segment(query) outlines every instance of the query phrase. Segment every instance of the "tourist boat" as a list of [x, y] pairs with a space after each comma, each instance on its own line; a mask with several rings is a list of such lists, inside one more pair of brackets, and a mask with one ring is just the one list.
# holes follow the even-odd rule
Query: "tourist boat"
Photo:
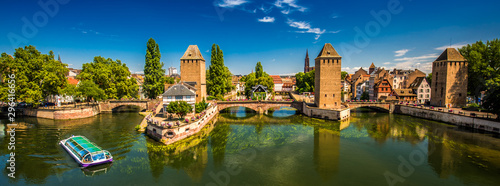
[[81, 166], [86, 167], [112, 162], [113, 158], [111, 154], [107, 151], [102, 149], [98, 146], [91, 142], [84, 136], [73, 136], [63, 140], [59, 143]]

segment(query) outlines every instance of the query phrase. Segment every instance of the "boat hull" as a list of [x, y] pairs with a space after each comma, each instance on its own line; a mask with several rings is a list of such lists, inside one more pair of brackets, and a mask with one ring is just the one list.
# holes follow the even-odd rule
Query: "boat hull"
[[93, 162], [91, 163], [84, 163], [79, 160], [73, 152], [69, 149], [63, 144], [67, 141], [65, 140], [64, 140], [60, 142], [60, 144], [63, 148], [64, 149], [68, 152], [75, 161], [79, 163], [80, 166], [84, 167], [88, 167], [102, 164], [109, 163], [113, 161], [113, 158], [108, 159], [106, 160]]

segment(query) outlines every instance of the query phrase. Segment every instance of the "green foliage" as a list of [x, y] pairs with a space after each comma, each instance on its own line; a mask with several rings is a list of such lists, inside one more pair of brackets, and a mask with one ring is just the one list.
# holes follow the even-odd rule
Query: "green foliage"
[[[61, 93], [63, 87], [67, 84], [66, 73], [68, 72], [67, 65], [55, 60], [53, 52], [51, 51], [47, 54], [42, 54], [32, 45], [16, 49], [13, 57], [5, 53], [2, 53], [0, 59], [0, 73], [2, 76], [0, 79], [6, 80], [10, 74], [15, 74], [15, 83], [16, 101], [24, 101], [28, 103], [36, 103], [51, 95], [57, 95]], [[0, 82], [0, 100], [6, 102], [8, 101], [8, 81]]]
[[[251, 73], [241, 79], [240, 81], [245, 82], [245, 94], [247, 98], [251, 98], [252, 97], [251, 90], [252, 92], [252, 87], [259, 85], [259, 84], [267, 87], [268, 93], [272, 93], [274, 89], [274, 82], [272, 78], [265, 72], [263, 70], [262, 66], [260, 62], [258, 62], [255, 68], [256, 71], [253, 73]], [[257, 74], [261, 74], [260, 75], [257, 79]]]
[[97, 101], [106, 99], [108, 98], [103, 90], [99, 87], [93, 81], [89, 80], [82, 80], [77, 88], [77, 93], [78, 91], [80, 95], [86, 98], [87, 101], [93, 100]]
[[208, 69], [206, 74], [207, 78], [206, 77], [207, 87], [207, 92], [209, 95], [217, 97], [222, 96], [236, 88], [232, 83], [232, 75], [228, 68], [224, 64], [223, 52], [217, 44], [213, 44], [211, 52], [211, 64]]
[[171, 77], [165, 77], [165, 83], [170, 84], [174, 84], [175, 82], [175, 78]]
[[69, 96], [73, 96], [74, 98], [79, 97], [83, 94], [78, 90], [78, 89], [76, 85], [71, 84], [67, 84], [61, 91], [61, 95]]
[[[482, 90], [487, 92], [483, 101], [483, 107], [487, 109], [492, 110], [495, 114], [500, 115], [500, 93], [500, 39], [495, 39], [491, 41], [487, 41], [486, 45], [481, 40], [471, 45], [470, 44], [459, 49], [460, 53], [468, 60], [468, 92], [477, 99], [480, 95]], [[500, 116], [496, 118], [500, 120]]]
[[429, 73], [426, 78], [426, 82], [427, 81], [429, 85], [431, 85], [432, 79], [432, 73]]
[[169, 113], [173, 113], [177, 115], [181, 118], [183, 118], [187, 113], [192, 112], [192, 108], [193, 109], [191, 105], [184, 101], [173, 101], [175, 102], [170, 102], [168, 106], [167, 107], [167, 112]]
[[145, 77], [143, 87], [144, 92], [147, 98], [153, 99], [160, 95], [160, 94], [164, 93], [164, 83], [167, 81], [173, 83], [171, 79], [165, 79], [165, 69], [163, 69], [164, 64], [160, 60], [161, 56], [158, 44], [156, 43], [154, 39], [150, 38], [147, 43], [147, 48], [146, 52], [145, 61], [144, 73]]
[[195, 112], [198, 113], [199, 113], [206, 109], [208, 105], [208, 102], [207, 104], [204, 98], [203, 101], [195, 104]]
[[140, 125], [136, 125], [135, 128], [136, 132], [137, 131], [141, 129]]
[[[76, 78], [82, 81], [91, 81], [101, 89], [104, 91], [105, 96], [101, 96], [100, 92], [95, 92], [91, 95], [98, 99], [110, 99], [133, 98], [138, 98], [138, 90], [139, 88], [135, 79], [130, 77], [131, 74], [127, 66], [119, 60], [114, 61], [110, 58], [106, 59], [100, 56], [95, 56], [93, 62], [83, 64], [83, 68], [81, 73]], [[93, 89], [93, 85], [87, 82], [86, 88]]]
[[315, 78], [315, 70], [313, 70], [311, 71], [306, 73], [300, 72], [296, 74], [296, 83], [297, 87], [296, 89], [299, 93], [306, 92], [314, 92]]
[[360, 100], [369, 100], [369, 94], [366, 90], [365, 92], [363, 92], [360, 98]]
[[341, 80], [345, 80], [346, 76], [347, 76], [348, 72], [344, 71], [341, 71]]

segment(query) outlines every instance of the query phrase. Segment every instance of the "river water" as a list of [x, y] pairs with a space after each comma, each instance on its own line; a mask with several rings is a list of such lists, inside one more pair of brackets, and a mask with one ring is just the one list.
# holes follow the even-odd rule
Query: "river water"
[[[90, 118], [75, 120], [58, 121], [34, 118], [18, 118], [20, 125], [16, 128], [15, 145], [15, 179], [8, 178], [9, 138], [5, 119], [0, 126], [0, 163], [2, 170], [0, 177], [0, 185], [146, 185], [347, 185], [498, 185], [500, 181], [500, 140], [497, 135], [474, 132], [451, 125], [407, 116], [376, 112], [364, 109], [353, 110], [350, 121], [340, 122], [326, 121], [292, 114], [296, 111], [283, 109], [276, 111], [271, 115], [258, 115], [248, 112], [243, 108], [230, 108], [228, 112], [219, 114], [217, 125], [210, 134], [192, 137], [188, 142], [184, 141], [167, 147], [134, 130], [143, 117], [136, 113], [125, 113], [103, 114]], [[114, 157], [114, 163], [89, 169], [81, 169], [77, 163], [56, 143], [72, 135], [83, 135], [103, 148], [110, 151]]]

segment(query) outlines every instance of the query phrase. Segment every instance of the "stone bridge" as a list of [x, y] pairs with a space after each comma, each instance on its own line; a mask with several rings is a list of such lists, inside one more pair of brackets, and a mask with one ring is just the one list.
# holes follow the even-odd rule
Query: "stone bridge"
[[395, 105], [393, 104], [395, 103], [385, 102], [350, 102], [345, 104], [352, 110], [352, 109], [361, 108], [370, 108], [388, 112], [391, 113], [393, 113]]
[[217, 103], [218, 107], [218, 111], [220, 111], [227, 108], [234, 107], [245, 107], [253, 110], [259, 113], [260, 114], [266, 113], [269, 108], [278, 109], [281, 107], [290, 107], [298, 109], [301, 107], [301, 103], [298, 104], [292, 101], [260, 101], [254, 100], [256, 101], [218, 101]]
[[154, 109], [156, 104], [159, 103], [159, 100], [111, 100], [109, 101], [101, 102], [99, 103], [100, 111], [103, 112], [118, 112], [123, 108], [131, 106], [135, 106], [140, 108], [140, 111], [142, 111], [150, 110]]

